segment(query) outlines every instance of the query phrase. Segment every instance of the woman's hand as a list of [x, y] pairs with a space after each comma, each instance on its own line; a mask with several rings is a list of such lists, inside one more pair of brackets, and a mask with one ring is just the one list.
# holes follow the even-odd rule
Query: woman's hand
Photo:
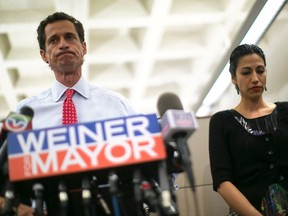
[[220, 184], [217, 190], [218, 192], [223, 198], [230, 207], [231, 208], [240, 215], [243, 216], [262, 216], [262, 215], [247, 199], [231, 182], [227, 181], [225, 181]]

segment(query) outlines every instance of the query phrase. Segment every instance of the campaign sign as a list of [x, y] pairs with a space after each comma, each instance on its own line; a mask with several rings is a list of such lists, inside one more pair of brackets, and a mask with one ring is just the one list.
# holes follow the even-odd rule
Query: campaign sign
[[8, 152], [9, 176], [11, 181], [25, 180], [87, 171], [116, 167], [162, 160], [166, 158], [166, 152], [156, 114], [148, 114], [146, 115], [139, 115], [110, 119], [106, 120], [73, 125], [14, 133], [8, 134]]

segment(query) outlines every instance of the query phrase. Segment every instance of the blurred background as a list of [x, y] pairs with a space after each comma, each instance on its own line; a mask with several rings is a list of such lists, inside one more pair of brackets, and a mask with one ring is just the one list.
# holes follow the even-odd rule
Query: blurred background
[[219, 195], [212, 190], [208, 150], [208, 132], [210, 116], [220, 110], [231, 108], [237, 105], [239, 98], [231, 81], [230, 74], [226, 67], [230, 53], [240, 43], [256, 43], [266, 52], [268, 76], [267, 85], [268, 91], [264, 93], [264, 98], [270, 102], [288, 100], [288, 78], [286, 74], [288, 66], [288, 47], [286, 43], [288, 36], [288, 6], [286, 0], [95, 0], [0, 0], [0, 119], [5, 118], [9, 112], [14, 110], [19, 100], [35, 94], [50, 87], [54, 80], [54, 74], [40, 56], [36, 32], [39, 22], [53, 12], [60, 11], [68, 13], [81, 21], [85, 29], [88, 52], [85, 58], [83, 74], [91, 83], [116, 91], [127, 97], [135, 108], [141, 113], [157, 113], [157, 102], [160, 95], [166, 92], [173, 92], [179, 96], [185, 110], [195, 112], [199, 121], [199, 128], [188, 141], [191, 154], [192, 167], [195, 174], [196, 193], [191, 193], [191, 188], [184, 173], [177, 178], [179, 188], [177, 195], [181, 216], [192, 216], [198, 211], [203, 216], [227, 215], [228, 207]]
[[[160, 95], [165, 92], [172, 92], [179, 95], [185, 110], [196, 112], [198, 116], [208, 116], [219, 110], [232, 107], [237, 104], [239, 97], [231, 83], [230, 73], [226, 71], [224, 81], [220, 81], [220, 89], [213, 90], [218, 94], [212, 96], [212, 100], [206, 97], [228, 61], [231, 50], [240, 43], [259, 14], [266, 4], [271, 3], [267, 7], [270, 11], [259, 20], [264, 26], [256, 26], [256, 33], [251, 34], [257, 38], [245, 40], [249, 43], [258, 43], [264, 50], [267, 56], [268, 82], [267, 86], [268, 91], [264, 93], [267, 100], [275, 101], [288, 99], [288, 87], [286, 71], [288, 64], [287, 58], [288, 50], [286, 43], [288, 35], [288, 8], [286, 1], [274, 0], [129, 0], [49, 0], [42, 1], [33, 0], [0, 0], [0, 117], [5, 117], [16, 105], [19, 100], [39, 92], [51, 86], [54, 76], [49, 67], [40, 58], [38, 45], [36, 37], [36, 29], [40, 21], [50, 14], [56, 11], [62, 11], [74, 16], [82, 22], [86, 31], [86, 39], [88, 47], [88, 53], [85, 58], [83, 74], [90, 82], [119, 92], [129, 99], [134, 107], [141, 113], [157, 112], [156, 104]], [[268, 23], [263, 19], [270, 14], [272, 18]]]

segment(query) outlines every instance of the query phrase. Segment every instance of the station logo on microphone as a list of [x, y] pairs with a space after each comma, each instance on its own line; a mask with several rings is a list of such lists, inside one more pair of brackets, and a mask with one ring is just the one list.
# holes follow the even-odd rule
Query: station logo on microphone
[[9, 174], [10, 181], [16, 181], [33, 179], [66, 174], [96, 170], [108, 168], [124, 166], [162, 160], [166, 158], [166, 153], [161, 131], [156, 114], [147, 114], [116, 118], [93, 122], [36, 130], [31, 130], [22, 132], [12, 133], [8, 134], [8, 152]]

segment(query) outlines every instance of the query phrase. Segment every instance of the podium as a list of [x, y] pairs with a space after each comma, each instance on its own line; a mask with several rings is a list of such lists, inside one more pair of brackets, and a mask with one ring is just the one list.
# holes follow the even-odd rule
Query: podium
[[[111, 214], [106, 211], [106, 215], [117, 214], [117, 209], [114, 205], [116, 200], [120, 201], [118, 207], [119, 213], [124, 210], [124, 215], [132, 215], [130, 211], [125, 213], [125, 208], [135, 207], [136, 215], [142, 216], [141, 210], [142, 202], [148, 202], [161, 215], [177, 215], [177, 211], [168, 213], [171, 203], [171, 194], [172, 190], [166, 165], [167, 156], [165, 144], [162, 137], [156, 114], [149, 114], [145, 115], [137, 115], [72, 125], [13, 133], [8, 134], [8, 181], [13, 187], [14, 192], [19, 201], [29, 204], [31, 198], [37, 201], [35, 211], [39, 216], [47, 203], [49, 215], [66, 215], [65, 210], [69, 204], [70, 198], [77, 197], [72, 206], [80, 200], [79, 207], [84, 215], [96, 215], [95, 207], [100, 206], [105, 213], [102, 201], [108, 200], [113, 210]], [[125, 207], [121, 207], [121, 199], [127, 195], [132, 203]]]

